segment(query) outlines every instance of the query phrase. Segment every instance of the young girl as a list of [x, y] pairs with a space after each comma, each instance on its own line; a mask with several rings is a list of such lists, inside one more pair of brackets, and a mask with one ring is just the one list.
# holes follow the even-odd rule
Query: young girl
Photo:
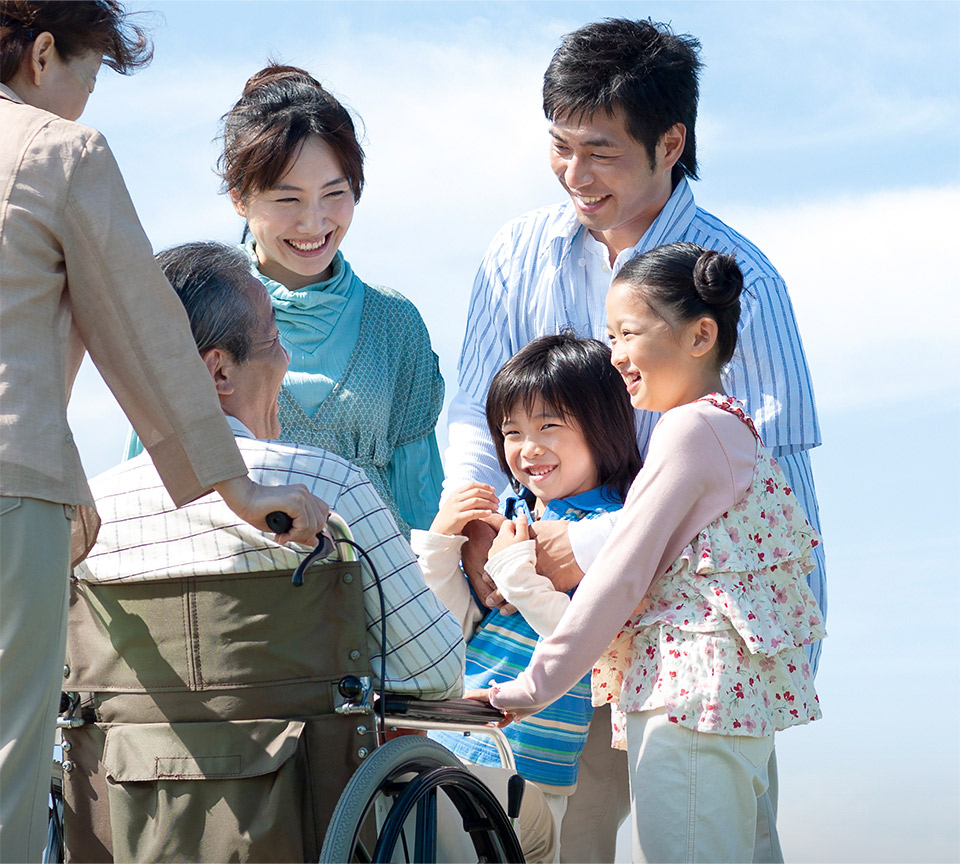
[[592, 667], [593, 704], [614, 703], [613, 745], [629, 751], [634, 861], [753, 861], [758, 797], [764, 793], [775, 731], [820, 718], [820, 712], [803, 646], [824, 636], [821, 615], [804, 579], [818, 539], [740, 404], [722, 393], [720, 370], [735, 348], [742, 277], [734, 258], [679, 242], [636, 257], [621, 270], [606, 299], [613, 358], [634, 407], [664, 413], [651, 438], [646, 463], [633, 484], [609, 540], [585, 576], [552, 636], [540, 642], [526, 671], [472, 696], [487, 700], [515, 720], [541, 710]]
[[[501, 368], [492, 381], [486, 404], [486, 417], [502, 469], [512, 476], [517, 497], [508, 500], [508, 508], [530, 513], [529, 518], [579, 520], [618, 508], [640, 464], [635, 435], [633, 414], [617, 374], [610, 365], [610, 349], [598, 342], [562, 334], [540, 338], [528, 344]], [[506, 599], [521, 612], [510, 616], [478, 607], [459, 568], [460, 550], [466, 538], [459, 535], [468, 521], [493, 513], [499, 504], [493, 487], [472, 482], [454, 492], [441, 508], [429, 532], [414, 531], [410, 542], [419, 556], [427, 583], [462, 622], [466, 645], [466, 688], [487, 686], [491, 679], [510, 679], [527, 665], [539, 636], [549, 635], [570, 599], [534, 571], [534, 541], [526, 538], [527, 515], [506, 523], [491, 552], [487, 568]], [[559, 831], [566, 802], [576, 783], [578, 757], [583, 748], [592, 711], [588, 678], [570, 682], [567, 693], [548, 709], [505, 730], [513, 748], [519, 773], [543, 788]], [[495, 747], [484, 737], [439, 733], [432, 735], [466, 761], [499, 765]]]

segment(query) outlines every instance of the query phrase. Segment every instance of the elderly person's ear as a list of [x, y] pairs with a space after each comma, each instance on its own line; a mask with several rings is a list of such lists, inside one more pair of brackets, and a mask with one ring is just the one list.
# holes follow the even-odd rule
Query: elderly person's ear
[[229, 352], [217, 347], [209, 349], [202, 354], [202, 359], [211, 375], [216, 387], [219, 396], [228, 396], [234, 394], [235, 386], [231, 374], [232, 367], [236, 364]]

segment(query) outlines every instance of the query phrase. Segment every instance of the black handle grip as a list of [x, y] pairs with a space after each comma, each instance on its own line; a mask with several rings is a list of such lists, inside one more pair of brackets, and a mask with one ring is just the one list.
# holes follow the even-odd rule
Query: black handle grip
[[266, 516], [266, 522], [271, 531], [277, 534], [283, 534], [289, 531], [293, 525], [293, 521], [289, 515], [281, 511], [273, 511]]
[[507, 808], [507, 815], [512, 819], [518, 818], [525, 788], [525, 781], [519, 774], [515, 774], [508, 779], [507, 794], [508, 805]]
[[[303, 585], [303, 574], [313, 561], [326, 558], [332, 553], [334, 546], [333, 541], [325, 534], [321, 533], [317, 535], [317, 546], [300, 564], [294, 572], [292, 578], [292, 583], [296, 588]], [[289, 515], [281, 511], [273, 511], [266, 515], [265, 520], [269, 528], [277, 534], [287, 533], [292, 527], [293, 521]]]

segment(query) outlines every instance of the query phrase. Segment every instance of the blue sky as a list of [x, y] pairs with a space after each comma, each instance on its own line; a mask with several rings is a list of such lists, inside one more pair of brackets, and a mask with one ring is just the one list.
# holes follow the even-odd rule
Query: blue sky
[[[547, 167], [547, 138], [538, 95], [542, 73], [562, 33], [605, 16], [653, 17], [700, 38], [705, 62], [698, 129], [702, 180], [693, 187], [699, 203], [746, 234], [766, 252], [788, 280], [813, 374], [825, 442], [813, 455], [828, 557], [830, 634], [818, 679], [825, 720], [780, 735], [781, 833], [786, 854], [796, 861], [956, 861], [960, 856], [960, 751], [958, 747], [958, 651], [953, 613], [960, 599], [949, 544], [957, 535], [957, 358], [956, 236], [960, 221], [960, 4], [953, 2], [451, 3], [223, 2], [132, 3], [134, 8], [155, 10], [156, 59], [150, 68], [126, 80], [105, 69], [82, 121], [105, 132], [155, 249], [190, 239], [237, 240], [242, 226], [212, 173], [218, 119], [239, 95], [245, 80], [271, 57], [310, 69], [363, 119], [369, 183], [342, 248], [363, 279], [396, 287], [416, 302], [429, 326], [451, 397], [470, 286], [482, 253], [498, 225], [523, 211], [559, 200], [562, 193]], [[70, 418], [90, 475], [115, 462], [127, 427], [111, 396], [88, 365], [75, 386]]]

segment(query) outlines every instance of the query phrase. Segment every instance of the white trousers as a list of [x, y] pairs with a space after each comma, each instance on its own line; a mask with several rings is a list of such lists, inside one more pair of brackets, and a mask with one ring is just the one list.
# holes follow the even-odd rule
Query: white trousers
[[[564, 821], [564, 816], [570, 796], [547, 792], [541, 790], [544, 800], [553, 820], [555, 832], [555, 836], [558, 842], [556, 843], [553, 856], [551, 860], [551, 864], [560, 864], [560, 846], [559, 839], [561, 835], [561, 828]], [[538, 784], [533, 784], [539, 787]]]
[[[767, 793], [770, 779], [768, 767], [773, 753], [773, 736], [755, 737], [700, 733], [669, 721], [664, 710], [627, 713], [627, 735], [633, 831], [632, 852], [634, 862], [750, 862], [758, 851], [758, 812], [762, 809], [759, 800]], [[774, 821], [766, 819], [767, 842], [779, 849]]]
[[48, 814], [47, 801], [51, 779], [55, 723], [63, 677], [70, 545], [70, 507], [40, 500], [0, 496], [0, 862], [38, 862], [46, 842]]

